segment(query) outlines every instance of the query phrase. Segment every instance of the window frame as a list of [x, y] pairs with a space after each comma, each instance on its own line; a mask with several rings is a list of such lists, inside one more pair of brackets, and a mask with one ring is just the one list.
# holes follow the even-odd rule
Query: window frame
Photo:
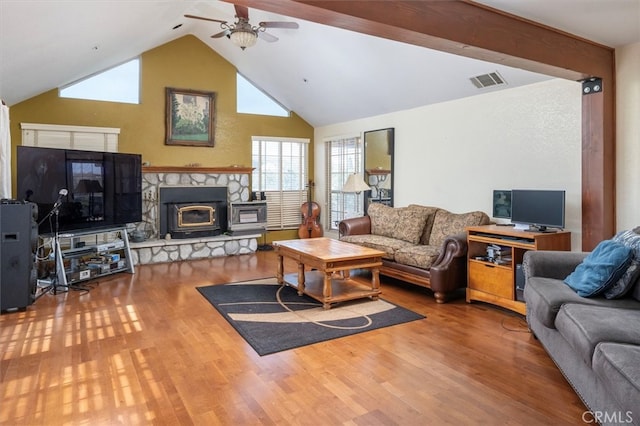
[[[309, 178], [308, 168], [310, 139], [302, 138], [258, 136], [252, 136], [252, 181], [251, 186], [253, 192], [259, 192], [264, 194], [267, 202], [267, 230], [280, 230], [297, 229], [301, 223], [302, 218], [300, 208], [303, 203], [307, 201]], [[277, 155], [266, 153], [267, 148], [273, 149], [274, 143], [277, 147]], [[283, 155], [283, 149], [296, 148], [297, 155], [290, 149], [288, 156]], [[287, 171], [288, 176], [284, 175], [285, 169], [282, 165], [287, 161], [290, 167]], [[277, 157], [277, 165], [270, 162]], [[272, 181], [275, 173], [277, 182]], [[270, 174], [271, 182], [267, 182]]]
[[[360, 216], [364, 215], [364, 193], [345, 193], [341, 191], [349, 175], [354, 173], [358, 174], [362, 173], [364, 165], [364, 148], [361, 135], [344, 135], [325, 139], [324, 143], [325, 147], [326, 168], [325, 172], [326, 182], [326, 196], [327, 204], [324, 223], [328, 224], [328, 229], [337, 231], [339, 222], [347, 218]], [[336, 154], [332, 153], [334, 149], [342, 151]], [[348, 152], [350, 144], [353, 152]]]

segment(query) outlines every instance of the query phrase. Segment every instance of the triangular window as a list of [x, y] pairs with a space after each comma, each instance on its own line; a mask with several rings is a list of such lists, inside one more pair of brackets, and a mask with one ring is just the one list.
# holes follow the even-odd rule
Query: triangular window
[[139, 104], [140, 68], [140, 63], [139, 58], [130, 61], [70, 84], [64, 87], [60, 88], [59, 97], [127, 103]]
[[289, 117], [289, 111], [276, 101], [238, 73], [237, 76], [237, 112], [241, 113], [267, 115], [285, 117]]

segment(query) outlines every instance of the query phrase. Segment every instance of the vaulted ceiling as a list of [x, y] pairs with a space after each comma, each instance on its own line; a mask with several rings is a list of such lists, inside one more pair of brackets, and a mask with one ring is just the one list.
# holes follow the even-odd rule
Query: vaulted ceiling
[[[221, 30], [218, 23], [184, 18], [185, 13], [233, 22], [235, 12], [232, 3], [215, 0], [210, 1], [58, 0], [1, 0], [0, 5], [0, 97], [10, 105], [121, 63], [159, 45], [188, 34], [194, 34], [231, 63], [252, 82], [314, 126], [319, 126], [351, 120], [538, 82], [552, 77], [503, 65], [468, 58], [342, 29], [339, 22], [331, 26], [250, 8], [249, 17], [254, 25], [261, 21], [293, 21], [299, 24], [299, 30], [270, 28], [267, 32], [280, 40], [272, 43], [259, 39], [257, 44], [243, 51], [226, 38], [210, 38]], [[483, 0], [482, 3], [611, 47], [618, 47], [640, 41], [640, 0]], [[497, 71], [508, 84], [501, 87], [477, 89], [469, 77]], [[375, 2], [361, 2], [364, 7], [375, 7]]]

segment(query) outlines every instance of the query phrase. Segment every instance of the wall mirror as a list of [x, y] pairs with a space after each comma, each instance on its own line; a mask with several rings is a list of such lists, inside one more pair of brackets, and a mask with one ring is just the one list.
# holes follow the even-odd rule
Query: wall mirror
[[365, 179], [372, 189], [366, 193], [365, 200], [365, 213], [370, 203], [375, 202], [383, 203], [393, 207], [393, 170], [394, 132], [394, 128], [388, 128], [364, 132]]

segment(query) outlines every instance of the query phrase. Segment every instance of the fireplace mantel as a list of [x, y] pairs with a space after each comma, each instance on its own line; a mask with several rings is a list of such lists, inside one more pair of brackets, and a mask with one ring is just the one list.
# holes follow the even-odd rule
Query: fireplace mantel
[[251, 174], [254, 168], [241, 166], [206, 167], [170, 166], [142, 166], [142, 173], [200, 173], [205, 174], [209, 173], [232, 174], [240, 173], [241, 174]]

